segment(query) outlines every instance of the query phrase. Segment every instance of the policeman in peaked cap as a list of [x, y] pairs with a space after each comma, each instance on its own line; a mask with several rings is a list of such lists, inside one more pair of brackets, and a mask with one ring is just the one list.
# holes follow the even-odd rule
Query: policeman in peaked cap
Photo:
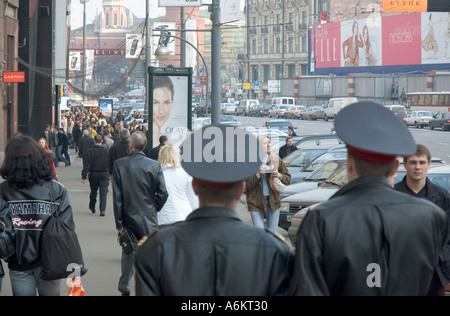
[[298, 232], [294, 274], [289, 293], [296, 295], [427, 295], [434, 272], [434, 266], [447, 239], [448, 230], [447, 217], [443, 210], [426, 200], [413, 197], [392, 189], [393, 181], [398, 165], [397, 155], [412, 155], [416, 149], [415, 141], [404, 123], [385, 107], [373, 102], [358, 102], [345, 107], [335, 118], [335, 128], [337, 135], [348, 145], [347, 168], [349, 183], [336, 192], [328, 201], [319, 205], [307, 213]]
[[243, 223], [235, 212], [245, 188], [245, 180], [256, 173], [261, 164], [263, 151], [256, 137], [240, 128], [229, 125], [208, 125], [196, 131], [183, 143], [181, 156], [183, 169], [194, 178], [192, 182], [194, 191], [199, 197], [200, 207], [192, 212], [185, 221], [162, 229], [150, 236], [138, 249], [136, 260], [136, 294], [142, 295], [210, 296], [214, 295], [229, 296], [259, 296], [287, 294], [289, 281], [292, 275], [293, 263], [293, 255], [288, 246], [269, 231]]

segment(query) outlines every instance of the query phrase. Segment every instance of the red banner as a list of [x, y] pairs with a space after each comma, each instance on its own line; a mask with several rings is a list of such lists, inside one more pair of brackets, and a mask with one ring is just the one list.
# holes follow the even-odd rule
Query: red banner
[[3, 82], [6, 83], [21, 83], [25, 82], [25, 72], [3, 72]]

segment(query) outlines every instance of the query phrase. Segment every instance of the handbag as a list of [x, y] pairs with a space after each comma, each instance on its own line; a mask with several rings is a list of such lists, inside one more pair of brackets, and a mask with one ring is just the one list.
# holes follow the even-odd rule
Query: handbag
[[54, 182], [51, 182], [50, 189], [51, 209], [55, 209], [52, 215], [45, 225], [41, 241], [41, 255], [42, 263], [40, 277], [44, 280], [48, 281], [66, 278], [73, 275], [73, 271], [72, 267], [76, 266], [78, 271], [74, 271], [80, 276], [84, 275], [87, 271], [84, 265], [81, 248], [75, 231], [61, 219], [60, 214], [59, 206], [55, 207], [52, 187]]
[[119, 232], [118, 236], [118, 240], [119, 244], [126, 255], [128, 255], [137, 249], [137, 239], [133, 233], [124, 228], [122, 232]]
[[5, 259], [7, 259], [12, 256], [15, 252], [15, 246], [9, 235], [7, 234], [6, 230], [6, 226], [4, 222], [0, 222], [0, 231], [1, 229], [0, 236], [0, 258]]
[[272, 176], [270, 178], [270, 184], [272, 189], [277, 193], [281, 194], [285, 192], [286, 185], [282, 183], [280, 179], [276, 177]]

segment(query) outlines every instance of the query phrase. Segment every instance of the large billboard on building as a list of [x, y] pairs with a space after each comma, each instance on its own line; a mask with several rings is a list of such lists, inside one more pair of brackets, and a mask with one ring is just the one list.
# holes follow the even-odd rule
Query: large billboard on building
[[[449, 69], [450, 65], [450, 12], [423, 12], [363, 19], [316, 25], [311, 30], [310, 35], [311, 73], [325, 75], [333, 74], [338, 75], [345, 75], [349, 73], [397, 73]], [[314, 60], [314, 51], [317, 57]]]

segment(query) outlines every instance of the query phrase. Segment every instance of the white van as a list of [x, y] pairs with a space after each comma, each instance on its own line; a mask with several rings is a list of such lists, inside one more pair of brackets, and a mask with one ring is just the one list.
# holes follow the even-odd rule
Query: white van
[[293, 105], [291, 106], [295, 105], [295, 98], [291, 97], [274, 97], [276, 98], [272, 98], [272, 106], [275, 105], [288, 105], [286, 106]]
[[322, 106], [325, 108], [324, 116], [324, 120], [328, 122], [328, 119], [334, 119], [338, 112], [346, 106], [350, 104], [358, 102], [358, 99], [355, 97], [345, 97], [341, 98], [332, 98]]
[[241, 100], [239, 104], [236, 108], [235, 111], [236, 115], [240, 115], [240, 114], [244, 115], [248, 115], [250, 109], [256, 105], [260, 105], [259, 100], [255, 99], [244, 99], [246, 100]]

